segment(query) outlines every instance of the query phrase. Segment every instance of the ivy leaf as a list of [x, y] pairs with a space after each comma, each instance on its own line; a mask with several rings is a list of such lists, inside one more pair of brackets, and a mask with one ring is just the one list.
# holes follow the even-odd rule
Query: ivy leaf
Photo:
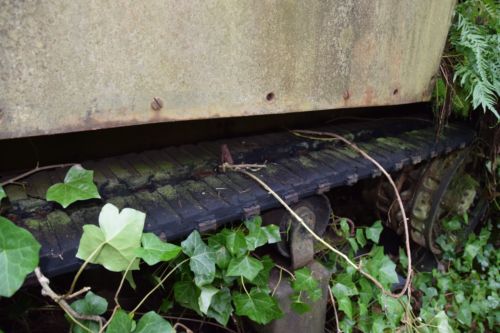
[[6, 193], [2, 186], [0, 186], [0, 204], [2, 200], [2, 199], [7, 197]]
[[212, 251], [203, 241], [198, 231], [195, 230], [190, 234], [188, 238], [181, 243], [181, 246], [184, 253], [190, 257], [190, 269], [195, 275], [195, 284], [200, 287], [204, 285], [209, 284], [215, 279], [215, 255]]
[[270, 244], [278, 242], [282, 239], [280, 234], [279, 227], [275, 225], [270, 225], [263, 227], [261, 226], [262, 222], [261, 217], [256, 217], [248, 221], [243, 222], [249, 231], [249, 233], [246, 237], [246, 241], [248, 250], [252, 251], [261, 246], [266, 244], [266, 243]]
[[465, 325], [470, 328], [472, 321], [472, 315], [469, 302], [466, 301], [461, 303], [457, 313], [456, 316], [457, 320], [464, 325]]
[[399, 251], [399, 263], [400, 263], [402, 267], [406, 269], [408, 266], [408, 258], [404, 249], [402, 248], [400, 248]]
[[277, 225], [272, 225], [272, 224], [261, 228], [267, 236], [267, 243], [270, 244], [276, 243], [281, 241], [281, 236], [279, 228]]
[[399, 281], [396, 271], [396, 265], [388, 256], [384, 255], [383, 247], [377, 246], [372, 251], [372, 257], [367, 261], [365, 265], [369, 273], [378, 278], [380, 282], [384, 285], [389, 285], [395, 283]]
[[296, 293], [292, 295], [291, 299], [292, 301], [291, 306], [292, 310], [299, 314], [303, 314], [311, 310], [311, 306], [303, 301], [300, 296], [300, 293]]
[[229, 318], [233, 311], [233, 307], [231, 303], [231, 296], [230, 292], [228, 288], [224, 288], [214, 295], [211, 301], [210, 307], [208, 309], [207, 316], [214, 319], [222, 325], [226, 326], [228, 322]]
[[347, 297], [337, 297], [337, 299], [339, 310], [343, 311], [349, 319], [352, 319], [353, 317], [353, 310], [352, 303], [349, 297], [345, 296]]
[[19, 227], [4, 217], [0, 217], [0, 296], [9, 297], [13, 295], [21, 286], [27, 274], [33, 271], [38, 264], [39, 260], [39, 251], [41, 246], [29, 231]]
[[201, 291], [200, 295], [198, 299], [198, 304], [201, 312], [205, 314], [207, 314], [209, 306], [210, 306], [213, 296], [219, 292], [219, 289], [215, 288], [211, 286], [207, 286], [203, 287], [200, 287]]
[[245, 235], [240, 231], [231, 231], [226, 237], [226, 246], [228, 250], [232, 255], [236, 257], [240, 257], [246, 254], [247, 252], [247, 246], [245, 238]]
[[340, 227], [342, 232], [342, 236], [347, 237], [349, 236], [350, 232], [350, 228], [348, 223], [346, 219], [345, 218], [341, 218], [340, 223]]
[[230, 260], [230, 256], [225, 244], [226, 244], [226, 236], [229, 230], [223, 229], [222, 231], [216, 234], [209, 237], [208, 240], [208, 245], [215, 256], [215, 261], [217, 266], [221, 269], [226, 269], [228, 265]]
[[404, 309], [402, 305], [400, 300], [394, 298], [383, 294], [381, 294], [379, 299], [379, 303], [382, 307], [382, 308], [385, 313], [386, 317], [395, 328], [400, 322], [402, 318], [404, 313]]
[[101, 315], [107, 311], [108, 303], [105, 298], [95, 294], [91, 291], [86, 293], [84, 298], [76, 301], [71, 304], [71, 307], [76, 311], [81, 314], [88, 315]]
[[365, 236], [364, 231], [362, 228], [358, 228], [357, 230], [356, 228], [356, 236], [355, 234], [356, 240], [361, 247], [364, 247], [366, 244], [366, 240]]
[[181, 249], [179, 246], [172, 244], [164, 242], [158, 237], [153, 233], [144, 233], [142, 236], [142, 247], [135, 250], [136, 255], [144, 260], [147, 264], [151, 266], [156, 264], [159, 262], [168, 261], [176, 257], [180, 253]]
[[232, 297], [235, 307], [237, 316], [246, 316], [255, 322], [261, 324], [266, 324], [275, 319], [280, 318], [283, 314], [277, 302], [274, 298], [262, 291], [256, 288], [252, 288], [249, 294], [243, 293], [234, 293]]
[[274, 267], [274, 263], [270, 256], [266, 255], [261, 258], [261, 263], [263, 264], [263, 268], [251, 282], [255, 285], [262, 287], [268, 287], [269, 283], [270, 273], [273, 267]]
[[81, 165], [74, 165], [68, 170], [63, 183], [58, 183], [53, 185], [47, 190], [46, 199], [48, 201], [54, 201], [60, 204], [65, 208], [76, 201], [97, 198], [101, 198], [99, 194], [96, 186], [93, 182], [93, 171], [84, 169]]
[[[85, 260], [89, 259], [90, 262], [103, 265], [108, 270], [117, 272], [126, 270], [130, 263], [135, 257], [135, 251], [139, 248], [145, 219], [145, 214], [134, 209], [126, 208], [119, 212], [118, 208], [113, 205], [108, 203], [102, 209], [99, 216], [99, 227], [92, 225], [83, 225], [84, 232], [82, 236], [76, 257]], [[129, 268], [134, 269], [138, 269], [138, 260]]]
[[444, 311], [440, 311], [434, 318], [435, 321], [436, 319], [437, 324], [436, 326], [439, 333], [452, 333], [454, 332], [450, 325], [448, 321], [448, 317]]
[[320, 288], [319, 289], [319, 284], [318, 280], [313, 277], [311, 270], [307, 267], [305, 267], [295, 271], [295, 280], [292, 281], [291, 286], [294, 291], [298, 292], [302, 292], [304, 291], [308, 293], [309, 297], [312, 301], [318, 301], [322, 296], [322, 292]]
[[[76, 301], [71, 304], [71, 307], [77, 312], [83, 315], [101, 315], [105, 313], [107, 309], [108, 305], [107, 300], [89, 291], [84, 298]], [[88, 328], [93, 332], [99, 332], [99, 324], [95, 322], [87, 320], [85, 320], [81, 323]], [[71, 332], [76, 333], [82, 333], [86, 331], [78, 325], [76, 325], [69, 317], [65, 317], [70, 321], [72, 327]]]
[[198, 302], [198, 299], [200, 295], [200, 291], [193, 282], [189, 281], [177, 281], [174, 285], [173, 290], [174, 288], [174, 297], [177, 303], [178, 303], [184, 307], [191, 309], [201, 315], [201, 313]]
[[133, 325], [133, 321], [125, 311], [121, 309], [119, 309], [115, 314], [111, 320], [111, 321], [107, 329], [106, 328], [106, 333], [130, 333], [132, 330]]
[[175, 331], [169, 322], [159, 315], [154, 312], [155, 311], [150, 311], [143, 315], [140, 320], [139, 320], [135, 329], [133, 332], [136, 333], [175, 333]]
[[333, 283], [332, 291], [335, 296], [340, 298], [354, 296], [354, 295], [358, 295], [358, 291], [355, 284], [353, 282], [351, 276], [345, 273], [344, 274], [340, 274], [335, 277], [334, 284]]
[[251, 281], [253, 280], [264, 267], [262, 263], [258, 260], [247, 255], [240, 258], [233, 258], [230, 262], [226, 274], [228, 276], [241, 276]]
[[383, 227], [381, 221], [376, 221], [373, 225], [365, 230], [366, 238], [367, 238], [371, 240], [375, 243], [378, 243], [379, 241], [380, 235], [383, 229]]

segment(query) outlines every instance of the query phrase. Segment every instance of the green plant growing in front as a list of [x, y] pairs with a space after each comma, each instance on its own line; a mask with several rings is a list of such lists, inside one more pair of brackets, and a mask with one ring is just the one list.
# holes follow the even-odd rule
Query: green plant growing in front
[[434, 93], [437, 106], [444, 106], [463, 116], [468, 116], [471, 110], [479, 108], [486, 112], [491, 112], [499, 122], [500, 116], [497, 110], [497, 105], [500, 91], [500, 4], [494, 0], [463, 0], [458, 3], [455, 9], [453, 22], [449, 34], [449, 47], [445, 54], [441, 68], [441, 75], [436, 82]]
[[[386, 330], [395, 331], [402, 326], [401, 322], [404, 318], [408, 322], [408, 298], [404, 296], [398, 299], [385, 295], [380, 288], [375, 287], [372, 282], [344, 261], [339, 259], [336, 255], [330, 254], [328, 263], [335, 272], [331, 282], [331, 290], [337, 304], [340, 315], [339, 325], [342, 332], [352, 332], [356, 329], [363, 332], [382, 332]], [[371, 249], [366, 253], [360, 256], [360, 265], [383, 285], [386, 290], [391, 290], [392, 285], [399, 281], [396, 264], [385, 254], [382, 246], [375, 245], [379, 240], [383, 228], [380, 220], [367, 228], [357, 228], [353, 236], [345, 219], [341, 219], [340, 228], [337, 232], [344, 237], [349, 245], [347, 251], [350, 258], [355, 258], [359, 250], [368, 246], [373, 242]], [[400, 263], [404, 266], [406, 256], [402, 250], [400, 256]]]
[[0, 296], [7, 297], [11, 297], [21, 286], [26, 276], [34, 270], [38, 266], [40, 245], [29, 231], [19, 227], [4, 217], [0, 217]]
[[491, 242], [493, 227], [490, 223], [487, 227], [483, 227], [479, 235], [471, 234], [460, 252], [457, 247], [444, 246], [445, 258], [442, 266], [447, 268], [441, 270], [435, 269], [431, 272], [423, 272], [416, 275], [414, 285], [421, 293], [420, 300], [421, 304], [419, 316], [422, 321], [431, 325], [421, 327], [421, 332], [433, 332], [432, 328], [433, 318], [439, 314], [448, 318], [449, 332], [455, 330], [462, 331], [485, 332], [492, 331], [500, 325], [500, 275], [499, 271], [500, 253]]
[[77, 201], [97, 198], [101, 198], [96, 186], [93, 181], [93, 171], [84, 169], [81, 165], [77, 164], [72, 166], [68, 171], [66, 175], [63, 183], [58, 183], [51, 186], [47, 191], [46, 197], [47, 201], [54, 201], [60, 204], [63, 208], [67, 208], [71, 204]]

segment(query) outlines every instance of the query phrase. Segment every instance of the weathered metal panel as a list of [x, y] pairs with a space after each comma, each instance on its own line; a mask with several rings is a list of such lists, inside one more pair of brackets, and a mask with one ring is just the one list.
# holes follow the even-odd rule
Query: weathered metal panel
[[291, 112], [311, 110], [410, 103], [429, 99], [431, 78], [436, 71], [449, 26], [454, 0], [426, 0], [244, 1], [199, 1], [153, 0], [149, 1], [57, 0], [31, 1], [0, 0], [0, 139], [157, 122]]

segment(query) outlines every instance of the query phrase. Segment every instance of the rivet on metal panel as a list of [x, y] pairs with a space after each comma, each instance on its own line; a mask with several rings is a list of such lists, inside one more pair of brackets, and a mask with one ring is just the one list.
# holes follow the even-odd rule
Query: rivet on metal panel
[[350, 98], [350, 93], [347, 89], [345, 92], [344, 90], [343, 96], [344, 100], [346, 100]]
[[152, 102], [151, 103], [151, 108], [155, 111], [159, 111], [163, 106], [163, 101], [158, 97], [154, 97]]

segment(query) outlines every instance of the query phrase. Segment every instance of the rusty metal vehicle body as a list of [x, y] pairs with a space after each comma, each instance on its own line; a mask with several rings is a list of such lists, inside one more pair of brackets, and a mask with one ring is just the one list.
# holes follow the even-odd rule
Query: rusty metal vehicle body
[[430, 100], [432, 79], [437, 70], [450, 23], [454, 0], [324, 1], [169, 1], [18, 1], [1, 0], [0, 8], [0, 139], [42, 135], [150, 123], [347, 108], [405, 104]]

